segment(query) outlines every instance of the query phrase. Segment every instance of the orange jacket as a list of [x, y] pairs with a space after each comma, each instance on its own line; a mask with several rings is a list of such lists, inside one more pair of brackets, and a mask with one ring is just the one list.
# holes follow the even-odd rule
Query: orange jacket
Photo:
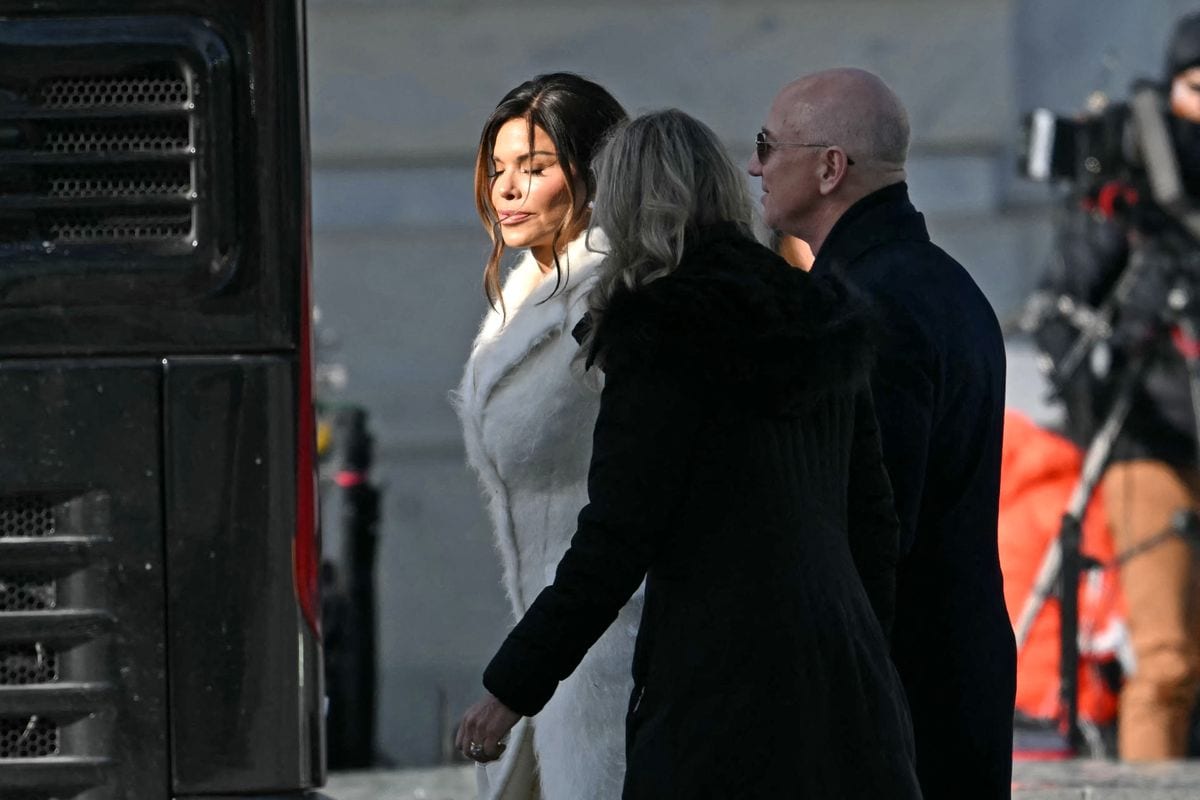
[[[999, 552], [1005, 584], [1005, 600], [1014, 626], [1031, 591], [1046, 552], [1059, 533], [1062, 516], [1080, 474], [1083, 453], [1070, 441], [1035, 425], [1018, 411], [1006, 411], [1002, 458], [999, 529]], [[1102, 724], [1115, 718], [1117, 698], [1097, 673], [1096, 664], [1113, 658], [1116, 642], [1123, 632], [1124, 604], [1114, 567], [1083, 573], [1079, 591], [1081, 657], [1079, 672], [1080, 716]], [[1051, 595], [1037, 614], [1025, 643], [1018, 649], [1017, 709], [1031, 717], [1050, 719], [1058, 718], [1060, 623], [1058, 599]], [[1091, 499], [1083, 522], [1082, 551], [1105, 565], [1114, 558], [1114, 547], [1099, 491]]]

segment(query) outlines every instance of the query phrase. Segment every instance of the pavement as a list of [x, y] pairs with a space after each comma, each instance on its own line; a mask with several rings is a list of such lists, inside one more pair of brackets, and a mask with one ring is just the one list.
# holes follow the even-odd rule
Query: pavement
[[1200, 800], [1200, 760], [1149, 765], [1137, 765], [1095, 760], [1078, 760], [1055, 762], [1020, 762], [1014, 765], [1013, 798], [1020, 800]]
[[[1019, 762], [1014, 765], [1013, 800], [1200, 800], [1200, 760], [1149, 765], [1134, 765], [1095, 760], [1077, 760], [1050, 762]], [[474, 767], [469, 765], [422, 769], [334, 773], [324, 791], [332, 800], [475, 800]]]
[[322, 791], [332, 800], [476, 800], [474, 765], [466, 765], [419, 769], [366, 771], [331, 773], [326, 786]]

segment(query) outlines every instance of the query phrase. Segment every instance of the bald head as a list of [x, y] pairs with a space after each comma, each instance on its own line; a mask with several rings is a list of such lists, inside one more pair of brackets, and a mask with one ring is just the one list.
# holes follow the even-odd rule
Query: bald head
[[806, 75], [786, 85], [780, 92], [775, 101], [788, 133], [841, 146], [854, 161], [863, 168], [860, 172], [898, 175], [902, 179], [909, 143], [909, 127], [907, 114], [898, 97], [878, 76], [861, 69], [839, 68]]
[[859, 200], [883, 188], [906, 180], [905, 163], [909, 142], [909, 126], [904, 106], [880, 78], [864, 70], [844, 68], [813, 73], [791, 82], [778, 93], [763, 125], [759, 144], [748, 165], [749, 173], [762, 179], [763, 219], [770, 227], [805, 240], [815, 254], [840, 216]]

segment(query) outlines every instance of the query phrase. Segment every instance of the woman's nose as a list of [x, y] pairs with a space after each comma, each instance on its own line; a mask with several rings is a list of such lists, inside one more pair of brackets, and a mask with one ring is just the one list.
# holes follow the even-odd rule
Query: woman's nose
[[509, 175], [509, 171], [506, 171], [497, 177], [496, 192], [502, 197], [507, 200], [513, 199], [519, 196], [519, 188], [516, 181]]

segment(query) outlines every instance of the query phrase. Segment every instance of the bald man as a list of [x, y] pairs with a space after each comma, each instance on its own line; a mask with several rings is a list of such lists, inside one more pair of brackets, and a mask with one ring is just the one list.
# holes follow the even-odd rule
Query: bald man
[[838, 69], [805, 76], [783, 87], [772, 104], [748, 170], [762, 181], [764, 220], [769, 226], [807, 241], [815, 255], [813, 273], [838, 273], [861, 290], [876, 310], [882, 330], [872, 384], [885, 457], [902, 526], [892, 655], [906, 687], [916, 735], [917, 765], [925, 800], [1010, 798], [1015, 644], [1004, 602], [997, 548], [997, 523], [1005, 366], [1004, 342], [992, 308], [963, 267], [930, 241], [924, 221], [908, 199], [905, 166], [910, 135], [906, 112], [897, 97], [878, 77], [861, 70]]

